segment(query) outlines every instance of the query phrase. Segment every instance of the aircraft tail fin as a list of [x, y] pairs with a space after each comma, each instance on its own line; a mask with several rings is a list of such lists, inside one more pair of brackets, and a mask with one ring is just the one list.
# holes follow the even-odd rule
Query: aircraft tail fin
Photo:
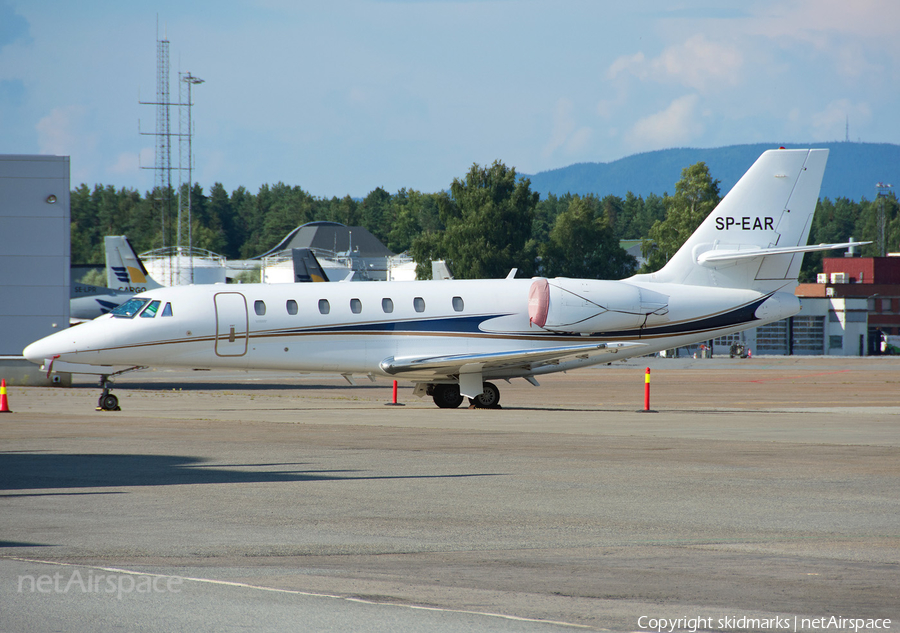
[[445, 260], [431, 260], [432, 278], [434, 280], [452, 280], [454, 278]]
[[804, 252], [841, 247], [837, 245], [806, 246], [828, 155], [828, 149], [781, 150], [765, 151], [664, 267], [654, 274], [638, 276], [643, 280], [694, 285], [752, 289], [767, 293], [782, 289], [790, 291], [796, 284]]
[[117, 290], [137, 293], [163, 286], [151, 277], [126, 236], [104, 236], [106, 259], [107, 281], [108, 287]]
[[307, 248], [293, 248], [292, 253], [294, 273], [294, 281], [298, 283], [311, 282], [326, 282], [330, 281], [311, 249]]

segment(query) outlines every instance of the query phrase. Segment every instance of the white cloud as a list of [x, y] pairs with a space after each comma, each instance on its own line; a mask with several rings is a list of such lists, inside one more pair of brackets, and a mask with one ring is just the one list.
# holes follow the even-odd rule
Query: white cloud
[[614, 79], [621, 74], [626, 73], [632, 74], [642, 79], [646, 77], [646, 60], [642, 51], [630, 56], [623, 56], [616, 59], [610, 66], [607, 72], [607, 78]]
[[38, 121], [36, 128], [38, 139], [39, 152], [43, 154], [68, 155], [78, 151], [83, 142], [78, 130], [82, 126], [85, 115], [84, 108], [73, 105], [53, 109], [49, 114]]
[[796, 47], [798, 43], [805, 45], [814, 58], [825, 59], [841, 77], [852, 78], [881, 75], [887, 72], [894, 72], [900, 60], [900, 38], [896, 37], [897, 25], [900, 20], [900, 4], [894, 0], [856, 0], [849, 2], [842, 0], [795, 0], [789, 4], [767, 6], [752, 18], [740, 24], [738, 28], [745, 35], [764, 40], [758, 44], [758, 48], [769, 48], [769, 41], [786, 50]]
[[706, 92], [721, 86], [737, 84], [739, 72], [743, 63], [743, 56], [737, 48], [709, 41], [701, 34], [688, 39], [683, 45], [667, 48], [658, 59], [653, 61], [654, 74], [659, 77], [664, 77], [701, 92]]
[[695, 93], [675, 99], [666, 109], [637, 121], [627, 135], [629, 144], [637, 150], [649, 150], [683, 145], [703, 133], [703, 126], [697, 119], [697, 107], [700, 99]]
[[652, 80], [661, 83], [675, 83], [703, 93], [737, 85], [743, 63], [743, 55], [736, 46], [711, 41], [699, 33], [679, 45], [667, 48], [656, 58], [648, 59], [640, 52], [634, 55], [620, 57], [611, 64], [607, 72], [607, 77], [613, 79], [623, 74], [629, 74], [642, 81]]
[[37, 135], [39, 153], [44, 154], [70, 156], [70, 178], [73, 183], [99, 179], [100, 174], [96, 158], [98, 143], [98, 134], [86, 132], [89, 126], [86, 108], [76, 105], [54, 108], [49, 114], [38, 121], [35, 127]]
[[133, 152], [120, 153], [114, 163], [109, 167], [107, 171], [112, 174], [127, 175], [134, 175], [139, 167], [139, 156]]
[[870, 107], [865, 103], [853, 103], [846, 98], [829, 103], [822, 111], [812, 114], [809, 119], [809, 124], [813, 140], [818, 141], [827, 141], [844, 140], [848, 118], [852, 135], [854, 125], [864, 125], [869, 123], [872, 115]]
[[543, 159], [547, 159], [559, 151], [566, 157], [576, 156], [587, 148], [592, 134], [592, 129], [586, 126], [578, 127], [573, 111], [573, 104], [569, 99], [561, 98], [557, 102], [554, 110], [551, 137], [542, 150]]

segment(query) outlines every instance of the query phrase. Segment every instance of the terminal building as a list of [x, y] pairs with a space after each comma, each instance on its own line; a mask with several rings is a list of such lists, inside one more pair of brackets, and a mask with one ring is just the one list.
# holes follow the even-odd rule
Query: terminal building
[[793, 317], [758, 328], [714, 340], [714, 352], [721, 353], [734, 342], [741, 343], [755, 354], [864, 356], [881, 354], [884, 337], [900, 335], [900, 253], [886, 257], [837, 257], [823, 259], [823, 271], [818, 274], [816, 283], [800, 283], [794, 292], [801, 300], [801, 312]]
[[862, 321], [863, 313], [866, 319], [867, 354], [880, 354], [882, 338], [886, 335], [900, 335], [900, 253], [885, 257], [859, 257], [825, 258], [823, 262], [823, 272], [817, 275], [817, 284], [799, 284], [796, 293], [804, 303], [841, 304], [852, 306], [851, 316], [857, 324]]
[[35, 365], [24, 359], [22, 349], [32, 342], [69, 326], [70, 274], [70, 166], [69, 156], [27, 155], [0, 155], [0, 333], [0, 367], [3, 377], [11, 384], [44, 384], [70, 380], [60, 376], [49, 378]]

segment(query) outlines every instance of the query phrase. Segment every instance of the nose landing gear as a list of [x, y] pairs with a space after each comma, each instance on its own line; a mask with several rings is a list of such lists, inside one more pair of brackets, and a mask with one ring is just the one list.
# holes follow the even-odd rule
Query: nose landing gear
[[110, 393], [112, 387], [112, 383], [109, 379], [114, 376], [118, 376], [122, 374], [147, 368], [144, 366], [135, 366], [110, 374], [105, 374], [101, 375], [99, 385], [102, 389], [96, 410], [101, 411], [120, 411], [119, 402], [118, 397]]
[[107, 375], [102, 375], [100, 381], [100, 386], [102, 389], [101, 395], [98, 401], [98, 405], [97, 410], [110, 411], [120, 411], [117, 397], [109, 392], [112, 387], [112, 383], [108, 380], [109, 376]]

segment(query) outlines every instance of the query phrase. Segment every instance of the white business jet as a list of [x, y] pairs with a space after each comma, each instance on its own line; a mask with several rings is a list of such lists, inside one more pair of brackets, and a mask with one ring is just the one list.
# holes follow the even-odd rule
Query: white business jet
[[352, 383], [354, 375], [400, 379], [415, 382], [415, 395], [430, 395], [440, 408], [458, 407], [466, 396], [477, 407], [498, 407], [500, 392], [490, 380], [522, 378], [537, 386], [537, 375], [580, 368], [696, 343], [776, 321], [799, 313], [800, 303], [793, 293], [804, 252], [846, 247], [849, 243], [806, 246], [828, 153], [827, 149], [765, 151], [662, 270], [618, 281], [560, 278], [507, 279], [351, 283], [212, 285], [160, 288], [141, 293], [107, 315], [36, 341], [24, 350], [24, 356], [51, 371], [94, 373], [101, 375], [100, 409], [117, 409], [117, 397], [109, 393], [109, 376], [145, 367], [264, 369], [340, 373]]

